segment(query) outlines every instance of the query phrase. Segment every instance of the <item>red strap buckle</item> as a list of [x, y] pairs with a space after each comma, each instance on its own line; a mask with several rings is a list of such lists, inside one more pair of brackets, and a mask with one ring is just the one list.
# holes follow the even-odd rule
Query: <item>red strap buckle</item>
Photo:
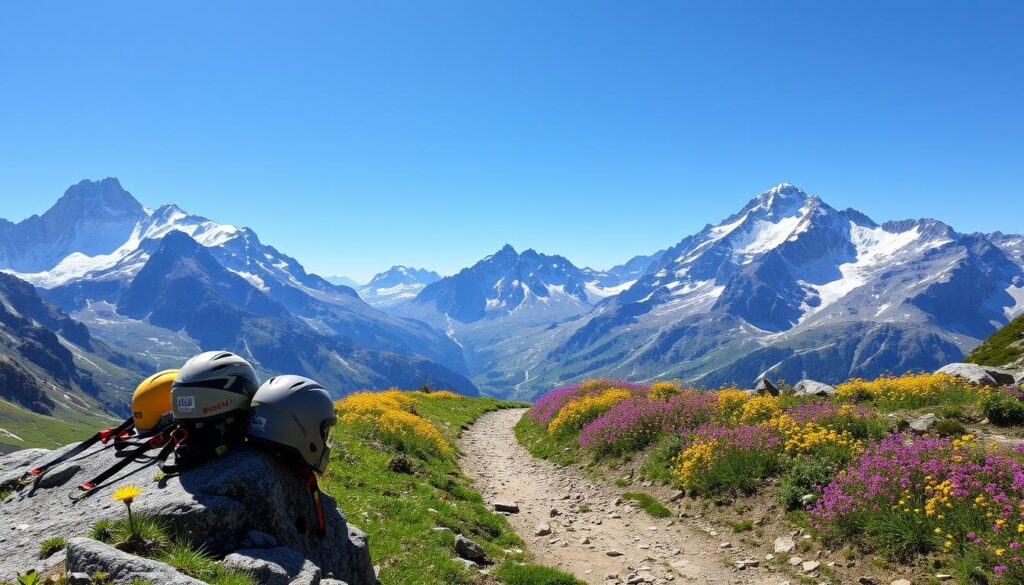
[[41, 474], [43, 470], [40, 468], [36, 468], [29, 470], [28, 473], [32, 475], [37, 476]]
[[101, 443], [106, 444], [110, 437], [113, 433], [115, 429], [104, 429], [97, 433], [99, 437]]
[[90, 490], [94, 489], [95, 485], [93, 483], [89, 482], [85, 482], [79, 486], [79, 489], [83, 491], [90, 491]]

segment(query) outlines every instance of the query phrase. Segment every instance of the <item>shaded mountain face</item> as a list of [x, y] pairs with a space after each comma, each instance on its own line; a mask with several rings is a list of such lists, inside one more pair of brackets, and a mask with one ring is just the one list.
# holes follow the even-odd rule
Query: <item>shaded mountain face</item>
[[415, 298], [417, 294], [427, 286], [441, 279], [440, 275], [432, 271], [402, 266], [393, 266], [388, 270], [373, 277], [369, 283], [358, 288], [359, 296], [372, 306], [379, 307], [386, 307]]
[[436, 323], [441, 318], [454, 320], [463, 323], [499, 319], [518, 313], [528, 316], [532, 314], [554, 315], [579, 314], [591, 305], [591, 296], [588, 292], [589, 275], [562, 256], [549, 256], [529, 249], [519, 254], [511, 245], [505, 245], [502, 249], [453, 276], [446, 277], [424, 288], [401, 313], [417, 316]]
[[86, 327], [40, 297], [32, 285], [6, 273], [0, 273], [0, 397], [37, 413], [77, 419], [84, 415], [106, 410], [126, 414], [128, 398], [137, 380], [136, 373], [146, 366], [111, 350], [101, 342], [94, 340]]
[[[394, 361], [423, 364], [436, 360], [437, 372], [453, 373], [453, 385], [474, 391], [457, 372], [466, 370], [461, 348], [444, 334], [423, 323], [382, 313], [362, 301], [351, 287], [335, 285], [306, 271], [298, 261], [261, 242], [253, 230], [219, 223], [187, 213], [172, 204], [153, 210], [144, 208], [113, 179], [97, 182], [85, 181], [69, 190], [57, 205], [38, 220], [51, 227], [39, 239], [64, 242], [48, 255], [17, 255], [26, 222], [0, 225], [0, 250], [6, 250], [1, 266], [39, 287], [42, 295], [92, 328], [93, 334], [148, 362], [165, 368], [179, 365], [181, 359], [203, 349], [238, 340], [238, 332], [254, 319], [272, 319], [274, 324], [286, 324], [288, 335], [308, 334], [369, 358], [382, 367]], [[337, 368], [359, 370], [359, 375], [335, 376], [350, 388], [357, 382], [390, 385], [386, 378], [359, 365], [335, 360]], [[71, 223], [52, 220], [72, 214], [78, 219]], [[60, 236], [62, 228], [75, 230], [73, 236]], [[318, 371], [309, 366], [301, 373]], [[278, 342], [288, 346], [287, 337]]]
[[222, 267], [204, 247], [182, 232], [172, 232], [160, 240], [159, 246], [136, 276], [117, 298], [116, 309], [119, 314], [173, 331], [182, 330], [203, 349], [226, 348], [249, 359], [266, 373], [299, 372], [315, 378], [338, 395], [362, 388], [386, 387], [402, 383], [418, 387], [424, 384], [448, 388], [472, 395], [477, 393], [472, 384], [461, 375], [425, 359], [362, 347], [345, 338], [329, 333], [319, 334], [244, 278]]

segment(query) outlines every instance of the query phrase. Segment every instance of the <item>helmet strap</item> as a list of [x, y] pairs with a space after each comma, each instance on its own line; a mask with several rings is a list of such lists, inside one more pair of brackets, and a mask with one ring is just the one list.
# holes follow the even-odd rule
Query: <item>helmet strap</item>
[[307, 489], [310, 495], [312, 501], [317, 522], [317, 534], [322, 540], [326, 535], [326, 518], [323, 509], [321, 498], [321, 493], [318, 484], [315, 472], [311, 467], [307, 467], [305, 473], [306, 477]]

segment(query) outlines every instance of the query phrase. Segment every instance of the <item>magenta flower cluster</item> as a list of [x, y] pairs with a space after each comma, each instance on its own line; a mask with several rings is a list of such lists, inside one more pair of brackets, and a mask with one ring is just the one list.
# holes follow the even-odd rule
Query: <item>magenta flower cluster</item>
[[759, 450], [764, 451], [771, 451], [781, 447], [782, 443], [782, 438], [776, 430], [766, 426], [741, 424], [733, 426], [721, 426], [715, 423], [706, 423], [683, 435], [691, 441], [715, 442], [716, 448], [725, 450], [730, 449], [737, 449], [747, 451]]
[[564, 406], [577, 397], [602, 391], [611, 388], [619, 388], [638, 392], [645, 392], [648, 387], [642, 384], [617, 380], [590, 380], [583, 383], [556, 388], [542, 396], [534, 403], [529, 412], [529, 417], [532, 422], [546, 426], [558, 413]]
[[641, 449], [652, 443], [663, 433], [680, 434], [710, 420], [714, 416], [716, 400], [713, 394], [691, 392], [670, 397], [666, 400], [652, 400], [641, 394], [616, 404], [607, 412], [583, 427], [579, 440], [581, 447], [604, 451], [626, 452]]

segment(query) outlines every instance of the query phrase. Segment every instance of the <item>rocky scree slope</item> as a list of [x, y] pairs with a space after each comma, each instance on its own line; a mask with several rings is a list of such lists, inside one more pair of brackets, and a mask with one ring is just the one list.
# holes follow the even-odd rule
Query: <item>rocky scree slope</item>
[[[66, 559], [69, 570], [96, 569], [115, 575], [119, 584], [153, 571], [155, 561], [125, 559], [125, 552], [83, 538], [97, 521], [123, 518], [124, 506], [110, 499], [114, 487], [131, 483], [143, 488], [133, 504], [133, 512], [161, 520], [177, 535], [237, 568], [249, 570], [263, 582], [314, 585], [329, 577], [354, 585], [376, 585], [367, 539], [360, 530], [348, 524], [330, 496], [322, 495], [327, 521], [327, 536], [321, 540], [315, 533], [316, 520], [303, 478], [270, 455], [243, 447], [177, 476], [157, 479], [155, 465], [131, 466], [86, 499], [73, 503], [68, 493], [116, 461], [115, 450], [101, 445], [44, 475], [38, 484], [9, 494], [0, 504], [0, 522], [10, 528], [0, 535], [0, 579], [12, 579], [15, 573], [30, 569], [45, 570]], [[27, 470], [60, 455], [64, 449], [51, 452], [35, 449], [20, 451], [0, 458], [0, 485], [11, 485]], [[72, 539], [67, 553], [40, 560], [37, 555], [44, 540], [59, 536]], [[170, 567], [159, 568], [167, 576]]]

